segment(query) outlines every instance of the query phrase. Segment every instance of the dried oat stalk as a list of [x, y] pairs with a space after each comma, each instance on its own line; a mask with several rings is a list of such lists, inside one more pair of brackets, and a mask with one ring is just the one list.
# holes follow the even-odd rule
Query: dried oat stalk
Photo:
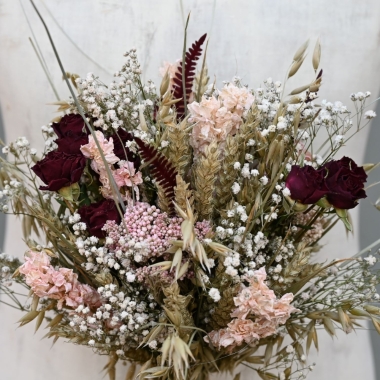
[[213, 213], [213, 201], [216, 182], [220, 168], [220, 164], [219, 159], [220, 151], [218, 150], [217, 143], [213, 142], [206, 148], [204, 156], [199, 159], [195, 166], [194, 173], [194, 179], [195, 191], [194, 195], [196, 207], [200, 220], [210, 219]]

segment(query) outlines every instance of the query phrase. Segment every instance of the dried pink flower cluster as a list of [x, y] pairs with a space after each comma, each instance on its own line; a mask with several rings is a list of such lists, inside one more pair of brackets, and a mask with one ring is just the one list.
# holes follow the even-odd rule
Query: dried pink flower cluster
[[254, 272], [254, 276], [250, 278], [250, 284], [247, 288], [243, 285], [238, 295], [234, 298], [234, 302], [237, 307], [230, 315], [235, 318], [227, 326], [227, 328], [211, 332], [204, 338], [206, 342], [209, 342], [219, 349], [223, 347], [227, 347], [231, 350], [235, 347], [240, 345], [244, 342], [248, 344], [253, 344], [260, 339], [275, 334], [279, 325], [284, 324], [290, 316], [291, 313], [299, 311], [289, 304], [293, 301], [293, 294], [289, 293], [282, 296], [281, 299], [277, 299], [273, 291], [265, 284], [266, 274], [264, 267]]
[[[305, 232], [302, 238], [302, 240], [308, 244], [312, 244], [319, 240], [322, 236], [324, 231], [324, 225], [326, 221], [324, 217], [320, 216], [313, 222], [312, 227]], [[296, 213], [293, 222], [294, 225], [307, 226], [314, 217], [316, 211], [312, 210], [306, 214], [300, 213]], [[298, 232], [304, 229], [298, 227]]]
[[254, 101], [254, 96], [244, 87], [238, 87], [232, 84], [227, 84], [219, 93], [219, 98], [212, 96], [207, 99], [204, 95], [200, 103], [194, 102], [188, 105], [190, 115], [189, 122], [194, 124], [192, 131], [191, 144], [196, 151], [204, 151], [204, 148], [213, 141], [221, 142], [225, 141], [228, 135], [235, 135], [243, 121], [242, 117], [245, 111], [249, 109]]
[[[136, 193], [136, 198], [139, 199], [139, 192], [138, 185], [143, 183], [141, 172], [136, 173], [133, 162], [120, 160], [114, 153], [114, 146], [112, 136], [107, 141], [102, 132], [96, 131], [95, 133], [100, 146], [104, 154], [105, 159], [109, 166], [116, 183], [119, 188], [128, 187], [133, 188]], [[94, 139], [92, 136], [89, 136], [89, 143], [80, 147], [81, 151], [84, 156], [92, 160], [91, 165], [92, 169], [99, 174], [102, 185], [101, 192], [104, 197], [108, 199], [114, 199], [109, 177], [105, 166]], [[119, 169], [114, 169], [111, 165], [117, 164], [115, 163], [119, 163]], [[128, 192], [127, 191], [125, 201], [130, 199]]]
[[[139, 250], [145, 256], [137, 261], [146, 261], [149, 257], [159, 256], [169, 248], [171, 240], [181, 239], [182, 235], [181, 228], [182, 219], [177, 217], [169, 217], [165, 212], [161, 212], [158, 208], [147, 203], [141, 202], [136, 202], [133, 207], [127, 207], [124, 217], [127, 230], [126, 234], [121, 233], [119, 226], [112, 222], [107, 222], [103, 229], [107, 232], [107, 237], [110, 237], [114, 243], [109, 247], [113, 251], [125, 251], [129, 249]], [[195, 231], [198, 239], [202, 240], [211, 229], [210, 223], [206, 221], [195, 223]]]
[[30, 286], [33, 292], [40, 297], [45, 297], [58, 300], [57, 307], [60, 310], [65, 305], [72, 308], [75, 308], [83, 304], [90, 307], [97, 307], [101, 305], [101, 301], [99, 293], [89, 285], [83, 284], [77, 281], [78, 276], [71, 269], [63, 268], [56, 270], [50, 264], [50, 258], [45, 252], [39, 252], [29, 251], [25, 258], [25, 262], [18, 270], [24, 275], [26, 284]]

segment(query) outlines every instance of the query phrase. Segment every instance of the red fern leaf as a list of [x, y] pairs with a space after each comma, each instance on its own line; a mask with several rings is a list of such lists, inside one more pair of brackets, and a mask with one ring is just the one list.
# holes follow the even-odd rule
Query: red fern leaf
[[152, 146], [146, 143], [139, 138], [135, 137], [134, 139], [139, 148], [140, 155], [149, 166], [150, 173], [154, 178], [159, 185], [164, 189], [165, 195], [168, 199], [169, 209], [169, 213], [172, 214], [174, 213], [174, 206], [172, 202], [175, 196], [174, 189], [176, 185], [176, 178], [177, 172], [168, 159], [164, 155], [159, 152]]
[[[194, 79], [195, 75], [196, 64], [200, 57], [202, 52], [202, 46], [206, 38], [207, 34], [204, 34], [199, 40], [193, 43], [193, 44], [186, 53], [185, 60], [185, 73], [184, 77], [185, 81], [185, 95], [184, 92], [182, 70], [182, 62], [178, 64], [178, 69], [173, 80], [173, 95], [174, 99], [182, 99], [180, 102], [176, 103], [177, 119], [180, 120], [182, 119], [185, 113], [185, 104], [188, 104], [188, 102], [192, 89]], [[186, 99], [186, 103], [185, 103], [184, 99]]]

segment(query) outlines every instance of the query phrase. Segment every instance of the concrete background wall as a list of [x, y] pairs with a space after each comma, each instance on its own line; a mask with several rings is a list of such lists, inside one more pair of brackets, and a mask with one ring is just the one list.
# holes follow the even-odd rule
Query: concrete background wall
[[[375, 100], [380, 88], [380, 53], [380, 5], [378, 1], [332, 0], [266, 0], [190, 0], [181, 2], [177, 0], [144, 0], [136, 1], [114, 0], [36, 0], [56, 43], [66, 70], [83, 76], [88, 72], [95, 72], [106, 84], [112, 80], [112, 75], [123, 63], [122, 52], [136, 46], [145, 77], [159, 82], [158, 68], [164, 60], [174, 61], [181, 56], [184, 20], [191, 9], [188, 41], [192, 42], [205, 32], [209, 33], [210, 39], [207, 63], [211, 77], [215, 76], [218, 84], [239, 74], [250, 86], [257, 87], [268, 77], [282, 81], [296, 48], [308, 38], [314, 43], [317, 37], [321, 37], [324, 81], [320, 94], [320, 99], [340, 100], [350, 106], [349, 94], [353, 92], [370, 90]], [[41, 148], [40, 128], [54, 117], [54, 107], [47, 105], [56, 99], [28, 40], [31, 34], [19, 0], [0, 0], [0, 104], [6, 140], [11, 141], [20, 136], [26, 136], [35, 148]], [[106, 364], [106, 358], [94, 357], [89, 349], [58, 342], [52, 349], [50, 341], [40, 340], [44, 332], [33, 335], [34, 326], [16, 329], [15, 321], [20, 318], [20, 313], [0, 305], [0, 380], [31, 380], [102, 379], [101, 368]], [[321, 332], [321, 353], [312, 355], [309, 362], [318, 362], [315, 371], [309, 376], [311, 380], [322, 379], [347, 380], [376, 378], [369, 331], [360, 330], [355, 333], [333, 341]], [[68, 94], [44, 31], [28, 1], [21, 0], [61, 97], [66, 98]], [[318, 260], [353, 255], [359, 248], [358, 235], [346, 239], [343, 227], [338, 225], [325, 242], [328, 246], [318, 256]], [[20, 238], [20, 226], [14, 218], [8, 217], [3, 250], [8, 253], [21, 256], [26, 248]], [[369, 129], [348, 145], [342, 153], [350, 156], [359, 163], [363, 163]], [[308, 83], [313, 74], [310, 60], [289, 83], [289, 89]], [[359, 221], [358, 207], [353, 213], [355, 229], [367, 231], [365, 217]], [[372, 161], [380, 161], [376, 140], [372, 140]], [[368, 210], [379, 194], [374, 191], [364, 203]], [[378, 235], [378, 223], [371, 225], [372, 237]], [[125, 378], [125, 370], [120, 366], [117, 380]], [[244, 371], [244, 379], [252, 379], [252, 373]], [[371, 182], [378, 180], [376, 172], [371, 178]]]

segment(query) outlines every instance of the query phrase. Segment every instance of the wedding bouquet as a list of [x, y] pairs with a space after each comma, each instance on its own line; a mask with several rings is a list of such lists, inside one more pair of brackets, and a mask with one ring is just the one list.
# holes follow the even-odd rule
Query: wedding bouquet
[[[19, 322], [22, 326], [34, 320], [37, 329], [45, 322], [49, 329], [47, 337], [87, 346], [96, 353], [110, 356], [106, 369], [111, 379], [115, 379], [115, 365], [118, 360], [130, 362], [127, 379], [208, 379], [211, 373], [235, 370], [240, 364], [250, 367], [260, 379], [303, 379], [312, 368], [306, 358], [312, 345], [318, 349], [318, 331], [325, 330], [333, 337], [338, 328], [349, 334], [367, 318], [380, 332], [379, 296], [376, 291], [380, 275], [371, 268], [377, 260], [367, 249], [355, 257], [323, 263], [317, 262], [321, 239], [338, 223], [343, 223], [348, 231], [352, 230], [349, 213], [366, 195], [364, 188], [367, 174], [375, 165], [358, 166], [351, 158], [338, 156], [340, 148], [375, 117], [374, 111], [365, 111], [369, 92], [350, 95], [356, 110], [354, 115], [340, 102], [317, 101], [323, 75], [319, 67], [321, 48], [318, 41], [311, 57], [315, 76], [306, 86], [285, 92], [285, 84], [267, 79], [260, 88], [252, 89], [236, 77], [220, 86], [209, 82], [204, 50], [206, 34], [190, 47], [176, 64], [166, 63], [161, 70], [163, 78], [158, 91], [152, 81], [143, 82], [135, 48], [125, 53], [126, 61], [108, 87], [94, 73], [81, 78], [74, 74], [63, 73], [70, 87], [76, 91], [69, 100], [58, 103], [62, 116], [42, 128], [46, 148], [39, 156], [24, 136], [4, 147], [0, 173], [2, 212], [20, 215], [24, 238], [28, 248], [23, 261], [1, 253], [1, 292], [25, 313]], [[305, 60], [307, 46], [306, 42], [295, 54], [286, 78], [294, 76]], [[29, 301], [21, 301], [11, 286], [13, 282], [29, 290]], [[317, 145], [315, 139], [325, 135], [325, 142]]]

